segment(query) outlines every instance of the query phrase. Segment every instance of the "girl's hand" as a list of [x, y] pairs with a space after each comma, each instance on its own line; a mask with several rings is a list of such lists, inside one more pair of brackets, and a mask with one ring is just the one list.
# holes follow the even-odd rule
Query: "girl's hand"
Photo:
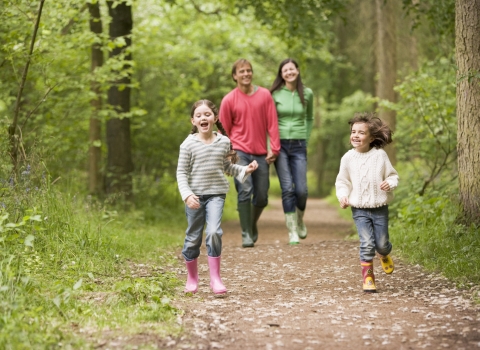
[[386, 180], [384, 181], [380, 184], [380, 189], [384, 191], [388, 191], [390, 190], [390, 186]]
[[251, 162], [247, 167], [245, 172], [246, 174], [250, 174], [258, 168], [258, 164], [256, 160], [255, 160]]
[[344, 197], [340, 199], [340, 206], [342, 209], [346, 209], [349, 205], [348, 197]]
[[191, 209], [196, 209], [200, 208], [199, 197], [193, 194], [192, 193], [185, 201], [186, 205]]

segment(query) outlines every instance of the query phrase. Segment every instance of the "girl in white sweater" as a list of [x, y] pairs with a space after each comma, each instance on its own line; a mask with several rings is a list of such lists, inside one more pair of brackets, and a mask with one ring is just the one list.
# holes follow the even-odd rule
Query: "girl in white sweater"
[[360, 240], [360, 257], [362, 272], [364, 292], [376, 292], [375, 279], [373, 271], [373, 259], [377, 250], [383, 270], [388, 274], [392, 273], [394, 269], [393, 261], [390, 256], [392, 246], [389, 240], [388, 225], [388, 204], [393, 200], [393, 190], [397, 187], [399, 178], [397, 172], [393, 167], [386, 153], [383, 149], [386, 145], [392, 142], [392, 133], [388, 125], [372, 113], [356, 113], [349, 123], [351, 129], [350, 142], [354, 149], [350, 150], [342, 157], [339, 173], [336, 179], [336, 194], [342, 210], [351, 205], [353, 218], [355, 222]]

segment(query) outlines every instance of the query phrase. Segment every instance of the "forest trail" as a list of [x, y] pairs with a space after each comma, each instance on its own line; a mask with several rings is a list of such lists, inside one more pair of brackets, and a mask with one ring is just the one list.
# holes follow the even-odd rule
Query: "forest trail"
[[[385, 275], [378, 260], [374, 259], [377, 294], [366, 294], [362, 291], [358, 252], [358, 242], [344, 239], [352, 230], [352, 225], [339, 217], [337, 210], [322, 200], [309, 199], [305, 219], [309, 236], [297, 246], [289, 246], [280, 200], [272, 200], [259, 221], [259, 239], [254, 248], [242, 248], [240, 229], [237, 220], [223, 224], [222, 278], [229, 292], [222, 298], [215, 297], [209, 289], [209, 279], [205, 249], [203, 245], [199, 263], [200, 286], [197, 294], [179, 297], [175, 305], [186, 311], [181, 320], [186, 335], [178, 339], [168, 339], [161, 347], [171, 349], [410, 349], [480, 349], [480, 307], [472, 302], [468, 293], [457, 289], [452, 283], [437, 274], [425, 272], [421, 267], [403, 263], [395, 254], [395, 247], [392, 255], [396, 268], [392, 275]], [[186, 273], [185, 268], [177, 270], [181, 279], [186, 280]]]

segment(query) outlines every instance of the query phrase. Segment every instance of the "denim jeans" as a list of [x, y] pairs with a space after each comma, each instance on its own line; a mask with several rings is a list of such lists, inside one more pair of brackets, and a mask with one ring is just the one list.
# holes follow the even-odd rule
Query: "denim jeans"
[[389, 241], [388, 224], [388, 205], [377, 208], [356, 208], [352, 207], [352, 214], [358, 233], [360, 240], [360, 261], [371, 261], [375, 255], [375, 250], [382, 255], [386, 255], [390, 253], [392, 249], [392, 245]]
[[185, 205], [185, 210], [188, 224], [184, 246], [182, 252], [185, 260], [190, 261], [197, 258], [200, 254], [200, 248], [202, 241], [203, 230], [206, 224], [205, 232], [206, 236], [206, 246], [208, 256], [215, 257], [221, 256], [222, 246], [222, 238], [223, 232], [220, 226], [225, 202], [226, 194], [219, 195], [199, 195], [200, 208], [196, 209], [192, 209]]
[[282, 192], [282, 199], [283, 209], [285, 213], [295, 212], [297, 207], [304, 212], [308, 195], [307, 182], [307, 149], [305, 140], [289, 140], [285, 139], [281, 141], [281, 151], [275, 162], [276, 171], [279, 179]]
[[266, 155], [253, 155], [237, 150], [237, 154], [239, 158], [237, 164], [242, 165], [248, 165], [254, 160], [256, 160], [258, 164], [258, 168], [248, 177], [244, 183], [241, 183], [235, 178], [235, 185], [238, 195], [238, 203], [247, 202], [251, 202], [256, 207], [263, 208], [267, 206], [268, 202], [269, 178], [269, 166], [265, 159]]

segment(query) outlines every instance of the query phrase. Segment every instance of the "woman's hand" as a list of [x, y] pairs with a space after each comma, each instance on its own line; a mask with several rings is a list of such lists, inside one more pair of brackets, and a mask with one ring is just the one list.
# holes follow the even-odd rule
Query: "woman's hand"
[[342, 209], [346, 209], [349, 205], [348, 197], [344, 197], [340, 199], [340, 206]]
[[251, 162], [247, 167], [245, 172], [246, 174], [250, 174], [258, 168], [258, 164], [256, 160], [255, 160]]
[[199, 197], [193, 194], [189, 196], [188, 196], [185, 201], [186, 205], [191, 209], [198, 209], [200, 208]]

